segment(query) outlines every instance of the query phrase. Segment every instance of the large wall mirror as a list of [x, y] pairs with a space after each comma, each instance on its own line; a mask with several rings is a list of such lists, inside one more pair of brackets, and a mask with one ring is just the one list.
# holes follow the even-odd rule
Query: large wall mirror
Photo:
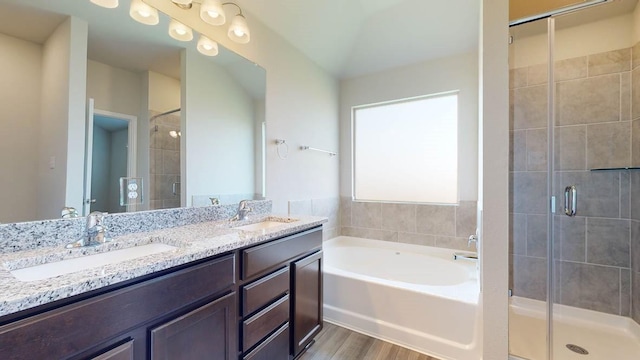
[[[142, 25], [129, 17], [129, 1], [121, 1], [117, 9], [100, 8], [89, 1], [67, 0], [0, 0], [0, 121], [3, 129], [0, 133], [0, 223], [60, 218], [63, 207], [75, 207], [81, 215], [91, 211], [118, 212], [231, 203], [245, 198], [264, 198], [264, 147], [266, 75], [264, 69], [221, 46], [216, 57], [205, 56], [195, 51], [196, 41], [180, 42], [169, 37], [167, 30], [170, 19], [162, 14], [159, 26]], [[127, 178], [136, 183], [137, 198], [127, 201]]]

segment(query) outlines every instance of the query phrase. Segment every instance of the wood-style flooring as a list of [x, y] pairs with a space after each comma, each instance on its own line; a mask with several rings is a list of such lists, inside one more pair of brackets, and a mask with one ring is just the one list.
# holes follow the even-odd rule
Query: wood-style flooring
[[380, 340], [325, 322], [324, 323], [324, 329], [316, 336], [316, 341], [299, 360], [438, 360], [438, 359]]

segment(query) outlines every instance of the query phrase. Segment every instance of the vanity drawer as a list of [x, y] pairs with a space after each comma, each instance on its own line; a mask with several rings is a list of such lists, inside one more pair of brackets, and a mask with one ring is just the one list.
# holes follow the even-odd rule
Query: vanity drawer
[[288, 266], [247, 285], [242, 288], [242, 315], [247, 315], [252, 313], [277, 298], [281, 295], [289, 291], [289, 284], [290, 280], [289, 273], [289, 268]]
[[242, 279], [246, 279], [282, 264], [284, 262], [306, 253], [314, 249], [320, 249], [322, 245], [322, 227], [313, 229], [278, 240], [246, 249], [242, 251]]
[[289, 305], [289, 296], [288, 294], [283, 297], [271, 305], [243, 322], [242, 330], [242, 352], [246, 351], [252, 347], [270, 333], [288, 321], [290, 308]]
[[287, 323], [266, 339], [251, 352], [243, 357], [243, 360], [287, 360], [289, 357], [289, 324]]

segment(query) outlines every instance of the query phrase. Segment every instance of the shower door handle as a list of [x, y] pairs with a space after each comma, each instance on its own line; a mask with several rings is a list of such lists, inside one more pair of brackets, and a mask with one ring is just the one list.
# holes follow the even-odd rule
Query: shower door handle
[[572, 217], [576, 215], [577, 203], [577, 189], [576, 185], [566, 186], [564, 192], [564, 211], [566, 216]]

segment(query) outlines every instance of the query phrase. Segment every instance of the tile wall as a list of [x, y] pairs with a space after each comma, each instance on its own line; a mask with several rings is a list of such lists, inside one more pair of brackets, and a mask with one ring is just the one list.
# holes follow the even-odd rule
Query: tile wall
[[[631, 316], [636, 322], [640, 323], [640, 171], [630, 171], [631, 203], [630, 209], [631, 221], [631, 285], [632, 291]], [[640, 41], [632, 49], [632, 83], [631, 87], [632, 97], [632, 122], [631, 159], [633, 167], [640, 167]]]
[[468, 248], [468, 237], [476, 232], [476, 213], [477, 203], [473, 201], [461, 201], [459, 205], [428, 205], [353, 201], [349, 198], [340, 198], [340, 234], [346, 236], [362, 237], [372, 239], [439, 247], [462, 250], [475, 251], [475, 247]]
[[312, 216], [322, 216], [328, 218], [328, 222], [323, 225], [323, 239], [326, 240], [339, 236], [339, 224], [340, 202], [339, 198], [320, 198], [318, 199], [292, 200], [289, 201], [289, 216], [301, 215]]
[[[180, 207], [180, 137], [175, 138], [170, 135], [170, 131], [180, 131], [180, 112], [154, 118], [150, 123], [150, 179], [149, 183], [150, 189], [149, 210]], [[160, 113], [155, 111], [149, 111], [150, 118]], [[176, 194], [172, 191], [176, 182]]]
[[[558, 61], [555, 65], [556, 94], [555, 155], [554, 190], [558, 205], [554, 222], [556, 274], [554, 300], [558, 303], [625, 316], [631, 316], [633, 301], [638, 312], [637, 291], [632, 298], [632, 278], [638, 286], [639, 265], [632, 263], [632, 249], [638, 248], [640, 210], [633, 212], [632, 190], [640, 186], [640, 173], [629, 171], [589, 171], [596, 168], [626, 167], [632, 165], [632, 128], [640, 128], [639, 120], [632, 122], [632, 87], [640, 89], [640, 75], [632, 81], [632, 48]], [[547, 64], [511, 69], [510, 80], [510, 177], [510, 240], [511, 268], [510, 285], [515, 295], [542, 300], [546, 300], [547, 228], [547, 199], [546, 195], [547, 173]], [[578, 190], [577, 216], [569, 218], [563, 214], [563, 188], [568, 185], [576, 185]], [[633, 118], [640, 117], [640, 107], [633, 106]], [[635, 142], [634, 152], [640, 143]]]

